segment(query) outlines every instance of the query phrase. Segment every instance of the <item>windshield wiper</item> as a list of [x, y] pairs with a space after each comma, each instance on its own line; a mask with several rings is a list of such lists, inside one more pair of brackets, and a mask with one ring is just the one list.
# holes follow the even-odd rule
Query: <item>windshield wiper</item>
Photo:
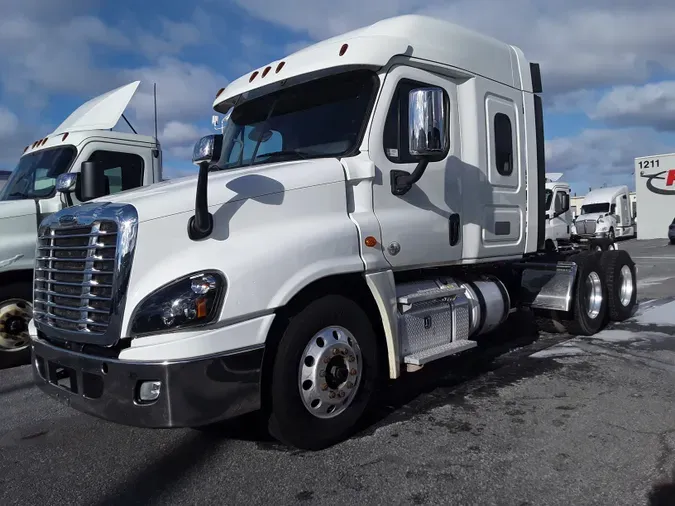
[[19, 197], [27, 199], [30, 198], [29, 196], [22, 192], [13, 192], [8, 194], [8, 197]]
[[303, 159], [308, 159], [312, 154], [296, 150], [283, 150], [262, 154], [256, 155], [255, 162], [260, 158], [267, 157], [268, 159], [277, 157], [294, 156]]

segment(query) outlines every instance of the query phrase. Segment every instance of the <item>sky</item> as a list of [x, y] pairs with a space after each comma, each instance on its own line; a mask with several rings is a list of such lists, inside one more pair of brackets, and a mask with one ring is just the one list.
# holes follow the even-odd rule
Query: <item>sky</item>
[[[195, 140], [211, 132], [212, 103], [217, 90], [243, 74], [319, 40], [396, 15], [414, 13], [445, 19], [519, 46], [530, 60], [540, 62], [544, 89], [547, 172], [562, 172], [576, 194], [583, 195], [592, 187], [627, 184], [634, 189], [633, 157], [675, 152], [675, 16], [675, 3], [671, 0], [508, 0], [341, 0], [194, 0], [189, 2], [174, 0], [0, 0], [0, 169], [13, 169], [25, 145], [48, 134], [77, 106], [96, 95], [138, 79], [142, 83], [125, 114], [139, 133], [153, 134], [153, 83], [157, 83], [159, 139], [164, 149], [164, 176], [175, 177], [195, 172], [189, 159]], [[129, 131], [121, 120], [118, 130]]]

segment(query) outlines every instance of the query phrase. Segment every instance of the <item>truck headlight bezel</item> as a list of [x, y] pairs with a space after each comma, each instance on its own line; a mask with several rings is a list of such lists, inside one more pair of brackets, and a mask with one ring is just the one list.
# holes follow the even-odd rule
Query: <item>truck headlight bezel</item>
[[222, 272], [215, 270], [205, 270], [192, 273], [176, 279], [158, 288], [145, 297], [141, 301], [135, 308], [130, 319], [129, 330], [129, 335], [134, 338], [157, 334], [190, 330], [213, 323], [217, 319], [223, 304], [227, 287], [227, 281], [225, 276]]

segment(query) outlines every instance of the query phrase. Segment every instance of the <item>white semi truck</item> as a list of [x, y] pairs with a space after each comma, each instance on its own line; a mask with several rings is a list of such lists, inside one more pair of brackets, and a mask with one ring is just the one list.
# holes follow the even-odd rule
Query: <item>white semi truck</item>
[[[141, 82], [136, 81], [89, 100], [74, 111], [50, 134], [26, 147], [16, 167], [0, 192], [0, 365], [17, 364], [30, 358], [28, 325], [32, 312], [34, 257], [47, 258], [47, 250], [40, 245], [36, 251], [37, 227], [44, 218], [63, 208], [86, 200], [86, 192], [91, 182], [90, 171], [99, 171], [104, 177], [105, 192], [111, 194], [160, 181], [162, 172], [161, 150], [156, 137], [112, 131]], [[51, 277], [53, 273], [72, 259], [78, 252], [66, 245], [61, 245], [61, 260], [52, 259], [50, 264], [38, 272], [38, 276]], [[59, 186], [67, 192], [58, 192]]]
[[575, 219], [572, 235], [579, 238], [606, 238], [613, 242], [616, 238], [627, 238], [635, 236], [636, 226], [629, 199], [629, 190], [627, 186], [621, 186], [600, 188], [591, 191], [584, 197], [579, 216]]
[[545, 182], [542, 92], [539, 65], [528, 62], [520, 49], [443, 21], [402, 15], [321, 42], [244, 75], [217, 93], [213, 109], [229, 116], [222, 133], [202, 138], [194, 150], [199, 176], [156, 185], [124, 195], [101, 198], [48, 216], [40, 226], [38, 244], [50, 258], [59, 258], [63, 239], [80, 253], [66, 269], [54, 268], [52, 277], [43, 276], [44, 260], [37, 261], [32, 332], [33, 373], [41, 389], [76, 409], [118, 423], [146, 427], [218, 427], [221, 420], [256, 410], [278, 440], [299, 448], [320, 449], [348, 437], [373, 401], [383, 381], [396, 379], [431, 362], [476, 347], [476, 337], [498, 329], [515, 310], [528, 307], [542, 318], [573, 334], [593, 335], [609, 321], [627, 319], [636, 304], [635, 266], [626, 251], [582, 252], [571, 255], [545, 251]]
[[562, 173], [546, 173], [545, 195], [546, 229], [545, 236], [546, 248], [560, 250], [574, 250], [591, 249], [603, 251], [609, 249], [616, 249], [613, 237], [597, 236], [587, 236], [581, 237], [574, 232], [574, 218], [570, 206], [570, 199], [571, 189], [569, 183], [561, 181]]

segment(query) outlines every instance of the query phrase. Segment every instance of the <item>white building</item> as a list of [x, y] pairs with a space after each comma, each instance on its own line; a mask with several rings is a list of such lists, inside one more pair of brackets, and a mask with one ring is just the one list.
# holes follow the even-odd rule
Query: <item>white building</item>
[[637, 226], [637, 239], [666, 239], [669, 226], [675, 218], [675, 153], [640, 157], [635, 159], [636, 192], [639, 202]]

